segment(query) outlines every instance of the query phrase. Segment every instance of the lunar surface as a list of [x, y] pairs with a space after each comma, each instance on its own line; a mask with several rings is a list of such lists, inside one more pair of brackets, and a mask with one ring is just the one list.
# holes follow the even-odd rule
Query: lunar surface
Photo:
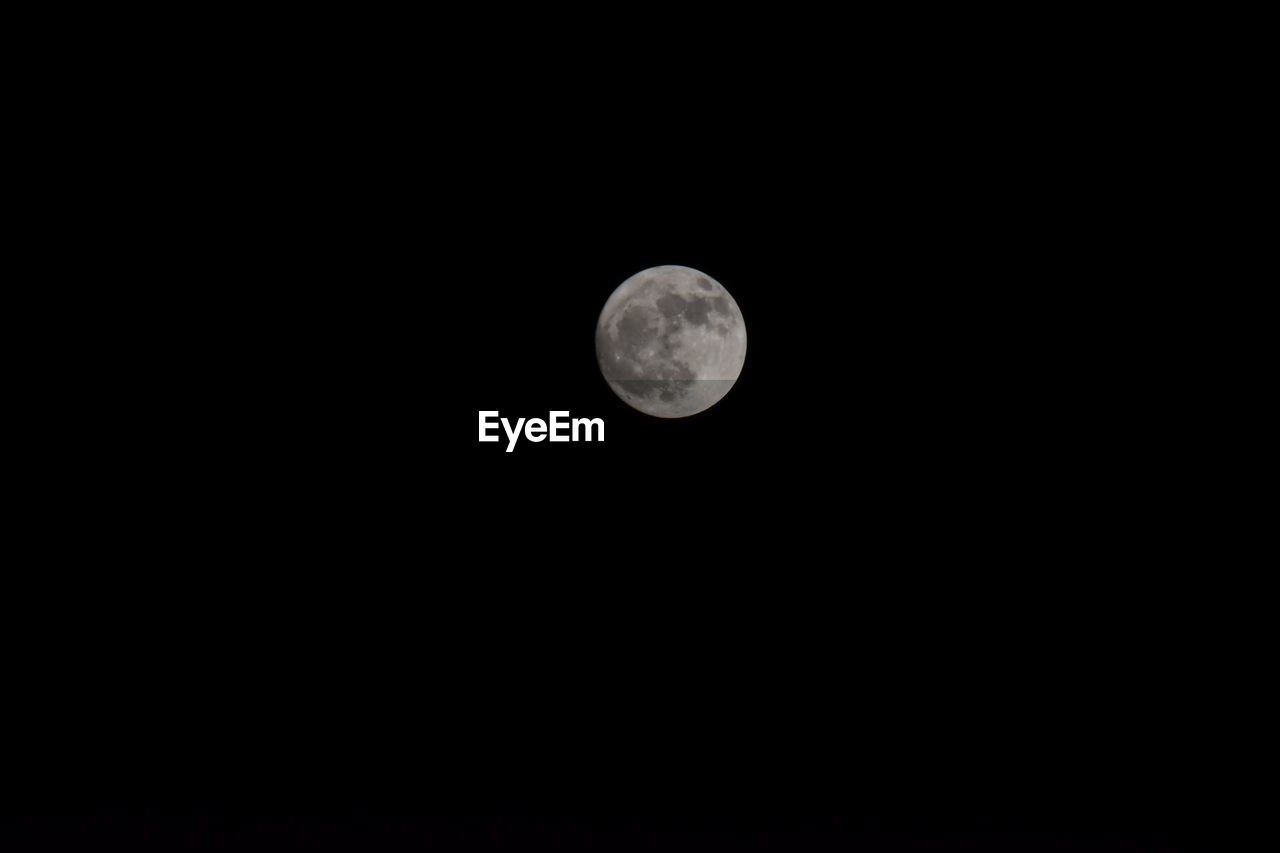
[[596, 333], [597, 358], [606, 381], [622, 400], [639, 411], [661, 418], [682, 418], [705, 410], [723, 398], [738, 379], [746, 356], [746, 331], [738, 305], [722, 285], [698, 270], [682, 266], [658, 266], [637, 273], [619, 285], [607, 301], [599, 317]]

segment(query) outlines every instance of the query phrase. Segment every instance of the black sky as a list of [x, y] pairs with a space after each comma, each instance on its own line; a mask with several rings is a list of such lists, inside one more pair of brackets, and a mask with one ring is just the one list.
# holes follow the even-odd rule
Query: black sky
[[[535, 588], [560, 591], [589, 576], [588, 592], [553, 593], [554, 608], [608, 636], [610, 682], [637, 666], [666, 672], [643, 688], [644, 706], [695, 694], [716, 705], [732, 683], [756, 685], [740, 714], [786, 719], [758, 736], [773, 745], [812, 724], [815, 740], [801, 765], [838, 788], [844, 775], [831, 767], [911, 762], [923, 777], [958, 766], [969, 779], [920, 795], [918, 815], [990, 811], [998, 826], [1107, 826], [1101, 832], [1177, 830], [1165, 803], [1178, 801], [1190, 755], [1166, 750], [1171, 722], [1161, 701], [1187, 640], [1176, 627], [1180, 585], [1161, 578], [1133, 544], [1156, 519], [1135, 495], [1151, 485], [1159, 414], [1149, 403], [1163, 379], [1143, 369], [1141, 343], [1148, 288], [1111, 263], [1114, 249], [1090, 222], [1090, 207], [1034, 147], [1010, 150], [924, 120], [890, 134], [857, 122], [838, 135], [794, 134], [715, 146], [707, 159], [660, 140], [601, 175], [550, 170], [467, 245], [485, 246], [485, 278], [471, 290], [457, 344], [468, 349], [469, 407], [457, 411], [459, 440], [469, 440], [476, 409], [536, 418], [555, 408], [606, 420], [605, 444], [473, 444], [468, 461], [470, 506], [501, 535], [504, 558], [550, 561]], [[701, 415], [677, 421], [648, 418], [618, 401], [598, 373], [592, 336], [598, 311], [615, 286], [636, 271], [667, 262], [700, 268], [728, 287], [742, 309], [750, 338], [744, 374], [725, 400]], [[1128, 813], [1102, 804], [1132, 795]], [[991, 133], [1009, 124], [992, 115]]]
[[[53, 736], [26, 736], [47, 775], [86, 766], [109, 770], [120, 789], [196, 781], [207, 802], [236, 800], [278, 761], [284, 788], [337, 790], [343, 804], [388, 785], [413, 802], [333, 829], [328, 817], [111, 813], [96, 830], [77, 819], [25, 817], [3, 828], [55, 839], [153, 832], [159, 849], [200, 831], [209, 850], [247, 825], [269, 844], [303, 830], [330, 840], [402, 832], [386, 850], [457, 835], [443, 798], [517, 779], [542, 792], [563, 777], [633, 818], [478, 821], [541, 846], [559, 830], [583, 849], [705, 848], [706, 834], [725, 833], [744, 849], [900, 849], [1024, 849], [1078, 842], [1100, 850], [1183, 849], [1204, 833], [1196, 765], [1208, 746], [1182, 697], [1187, 674], [1208, 663], [1195, 644], [1195, 581], [1156, 556], [1175, 537], [1157, 495], [1171, 478], [1160, 287], [1124, 249], [1130, 225], [1100, 146], [1063, 130], [1054, 70], [1027, 76], [1025, 57], [985, 62], [965, 45], [913, 55], [914, 25], [891, 47], [868, 28], [814, 51], [793, 40], [787, 61], [721, 31], [737, 58], [716, 64], [668, 32], [641, 55], [614, 52], [638, 79], [589, 92], [595, 59], [562, 51], [554, 74], [494, 67], [481, 53], [451, 65], [425, 46], [381, 55], [413, 73], [372, 72], [377, 86], [316, 85], [314, 101], [247, 83], [262, 117], [234, 112], [205, 157], [179, 150], [159, 180], [200, 214], [179, 217], [162, 200], [139, 265], [111, 269], [160, 280], [110, 300], [132, 323], [107, 327], [126, 368], [85, 361], [106, 388], [82, 416], [104, 448], [79, 499], [102, 507], [97, 524], [63, 530], [95, 555], [83, 581], [50, 571], [58, 616], [22, 639], [65, 664], [26, 664], [75, 696], [31, 709]], [[595, 365], [594, 324], [609, 293], [634, 272], [663, 263], [694, 266], [731, 291], [749, 329], [746, 364], [736, 387], [710, 411], [677, 421], [648, 418], [615, 398]], [[606, 421], [603, 444], [478, 444], [474, 430], [479, 409], [527, 419], [558, 410]], [[509, 811], [479, 792], [460, 813]], [[663, 806], [654, 795], [684, 789], [694, 805]]]

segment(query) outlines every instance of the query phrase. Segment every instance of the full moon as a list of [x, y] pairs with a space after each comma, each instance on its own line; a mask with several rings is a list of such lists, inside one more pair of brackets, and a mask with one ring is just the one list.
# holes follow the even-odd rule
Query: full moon
[[596, 351], [601, 370], [612, 390], [628, 405], [647, 414], [664, 418], [686, 417], [708, 409], [724, 397], [738, 379], [745, 360], [746, 332], [739, 306], [724, 287], [708, 275], [690, 267], [668, 265], [649, 268], [629, 277], [612, 292], [599, 317], [596, 333]]

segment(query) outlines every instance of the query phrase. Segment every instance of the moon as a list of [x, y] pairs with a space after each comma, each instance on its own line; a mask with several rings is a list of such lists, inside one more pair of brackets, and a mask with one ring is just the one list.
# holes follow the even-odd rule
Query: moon
[[601, 371], [612, 390], [627, 404], [643, 413], [662, 418], [682, 418], [702, 412], [719, 402], [738, 380], [746, 355], [746, 329], [737, 303], [722, 285], [703, 272], [684, 266], [668, 265], [642, 270], [619, 284], [602, 308], [596, 328], [596, 350]]

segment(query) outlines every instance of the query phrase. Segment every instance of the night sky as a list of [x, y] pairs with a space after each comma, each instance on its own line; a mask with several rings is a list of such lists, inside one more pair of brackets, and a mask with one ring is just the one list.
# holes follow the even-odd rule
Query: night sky
[[[1168, 432], [1178, 371], [1158, 283], [1125, 248], [1133, 226], [1103, 150], [1043, 106], [1059, 84], [971, 52], [920, 50], [916, 21], [890, 47], [864, 26], [838, 46], [790, 40], [790, 60], [717, 29], [731, 56], [713, 62], [668, 31], [638, 55], [595, 44], [642, 74], [590, 95], [601, 57], [573, 51], [481, 82], [489, 58], [449, 64], [421, 45], [397, 57], [432, 56], [362, 88], [328, 84], [312, 108], [251, 83], [267, 117], [209, 143], [208, 168], [172, 167], [167, 190], [200, 210], [147, 234], [147, 267], [112, 268], [159, 282], [97, 297], [123, 317], [83, 371], [102, 380], [66, 426], [84, 456], [75, 488], [48, 481], [94, 512], [43, 541], [50, 568], [18, 574], [45, 591], [8, 597], [34, 627], [14, 627], [9, 699], [25, 716], [12, 724], [14, 798], [0, 824], [0, 849], [562, 850], [1186, 851], [1217, 836], [1202, 795], [1210, 738], [1189, 697], [1210, 690], [1196, 573], [1173, 571], [1169, 543], [1184, 562], [1201, 556], [1166, 511], [1180, 476]], [[745, 369], [724, 400], [689, 419], [655, 419], [630, 408], [609, 389], [596, 362], [595, 323], [609, 294], [636, 271], [667, 263], [703, 270], [731, 292], [749, 330]], [[477, 411], [544, 420], [553, 409], [605, 421], [603, 443], [478, 443]], [[72, 540], [91, 556], [70, 562], [54, 547]]]

